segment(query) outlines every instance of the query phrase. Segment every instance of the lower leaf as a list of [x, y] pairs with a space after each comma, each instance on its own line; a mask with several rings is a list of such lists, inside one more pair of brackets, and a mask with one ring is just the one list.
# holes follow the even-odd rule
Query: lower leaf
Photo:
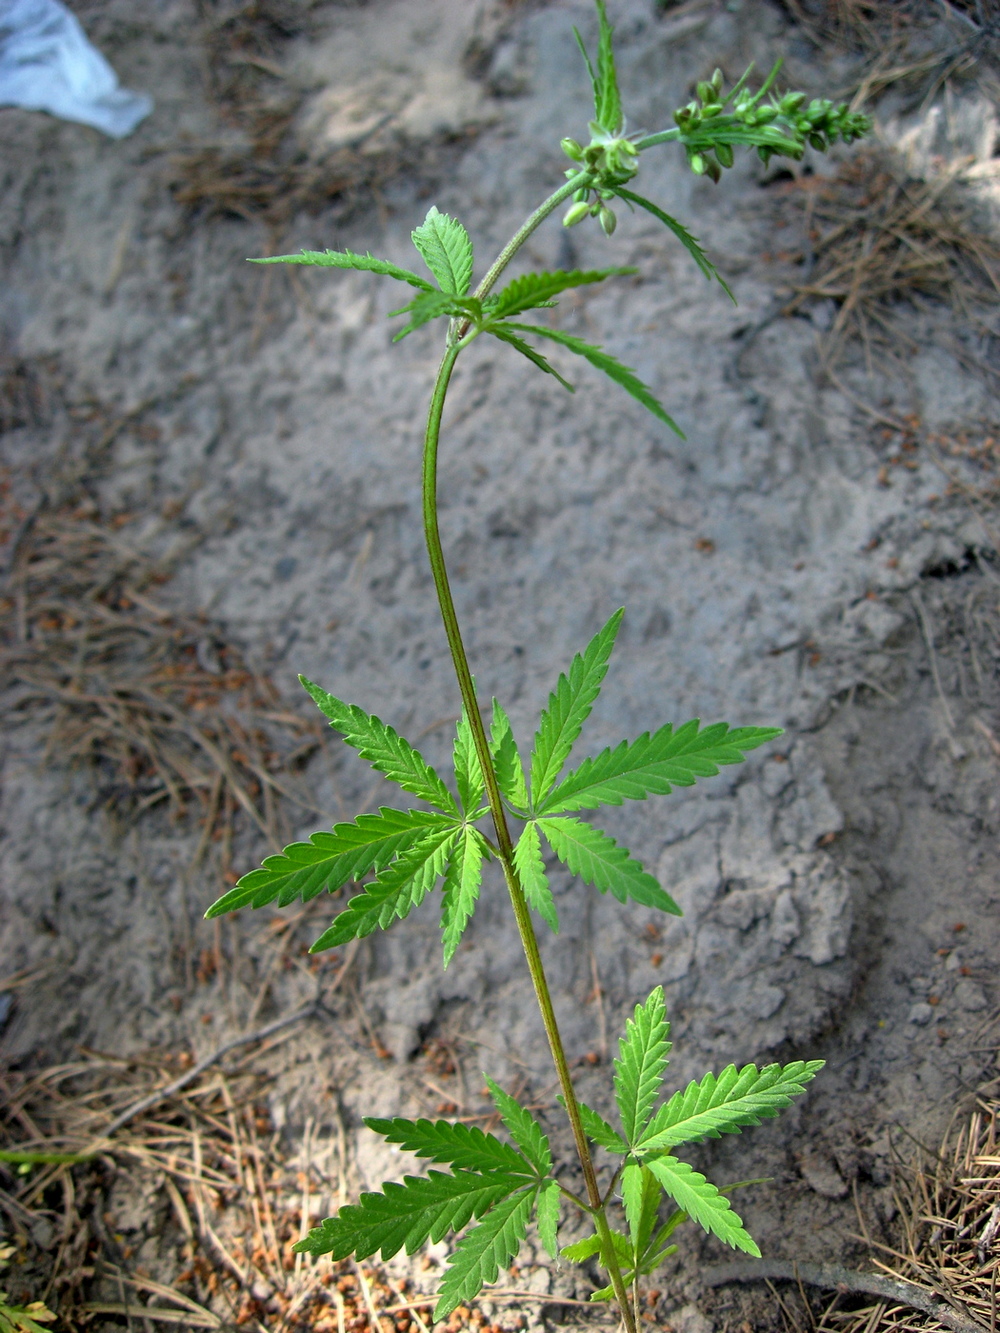
[[760, 1250], [742, 1224], [742, 1220], [732, 1209], [728, 1199], [710, 1182], [687, 1163], [667, 1155], [645, 1159], [645, 1163], [664, 1189], [690, 1217], [706, 1230], [734, 1248], [739, 1249], [757, 1258], [761, 1257]]
[[486, 1283], [495, 1281], [501, 1268], [508, 1268], [515, 1257], [526, 1234], [528, 1221], [538, 1188], [531, 1188], [520, 1192], [501, 1201], [486, 1214], [480, 1224], [460, 1241], [449, 1262], [449, 1268], [439, 1290], [440, 1296], [433, 1315], [435, 1321], [447, 1318], [457, 1306], [474, 1298]]

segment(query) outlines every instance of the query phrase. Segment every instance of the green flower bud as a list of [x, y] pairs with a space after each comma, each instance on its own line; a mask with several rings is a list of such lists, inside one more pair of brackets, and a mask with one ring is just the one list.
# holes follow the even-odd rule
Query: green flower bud
[[564, 153], [573, 160], [578, 162], [582, 160], [583, 156], [583, 150], [580, 144], [574, 139], [570, 137], [562, 138], [560, 145]]
[[590, 192], [588, 188], [582, 187], [575, 192], [573, 197], [576, 202], [587, 202]]
[[579, 223], [587, 216], [590, 209], [588, 204], [584, 201], [578, 201], [569, 208], [563, 218], [562, 226], [567, 227], [571, 227]]
[[702, 110], [703, 118], [708, 119], [719, 115], [722, 111], [722, 105], [716, 101], [711, 101], [704, 106]]
[[732, 145], [725, 143], [719, 143], [715, 145], [715, 154], [722, 167], [727, 168], [732, 167], [734, 162], [734, 155]]
[[822, 134], [818, 133], [813, 133], [809, 135], [809, 142], [814, 149], [821, 152], [826, 150], [826, 142]]
[[610, 237], [615, 231], [617, 224], [617, 220], [613, 211], [605, 206], [601, 208], [599, 216], [600, 224], [606, 235]]
[[788, 115], [793, 114], [799, 110], [805, 100], [805, 94], [800, 92], [793, 92], [785, 95], [781, 100], [780, 104], [780, 109], [783, 114]]
[[718, 163], [714, 158], [708, 157], [706, 160], [706, 173], [716, 185], [721, 180], [721, 169]]
[[714, 88], [709, 82], [701, 81], [697, 84], [696, 93], [698, 98], [703, 104], [714, 100]]
[[600, 198], [606, 201], [614, 198], [614, 191], [602, 188], [598, 192]]
[[717, 98], [721, 93], [723, 82], [723, 75], [721, 69], [716, 68], [710, 81]]
[[696, 174], [701, 175], [705, 174], [707, 167], [707, 162], [705, 156], [698, 152], [689, 153], [689, 164], [692, 170]]

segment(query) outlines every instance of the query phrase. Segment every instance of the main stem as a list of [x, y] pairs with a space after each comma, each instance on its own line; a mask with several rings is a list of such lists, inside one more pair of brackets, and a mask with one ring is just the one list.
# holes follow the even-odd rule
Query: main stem
[[[498, 851], [524, 953], [542, 1018], [584, 1177], [592, 1215], [601, 1241], [602, 1260], [609, 1273], [627, 1333], [636, 1333], [636, 1326], [612, 1240], [605, 1205], [602, 1199], [526, 897], [514, 863], [512, 841], [450, 587], [439, 530], [437, 496], [437, 464], [441, 419], [450, 380], [467, 328], [458, 327], [440, 365], [431, 398], [424, 443], [422, 496], [425, 538], [441, 614], [463, 703], [474, 739], [496, 835]], [[588, 177], [581, 173], [547, 199], [526, 221], [498, 257], [475, 294], [482, 299], [532, 231]]]

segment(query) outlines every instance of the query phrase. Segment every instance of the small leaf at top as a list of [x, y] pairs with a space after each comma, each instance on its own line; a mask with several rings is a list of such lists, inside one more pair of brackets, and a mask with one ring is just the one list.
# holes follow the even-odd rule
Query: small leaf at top
[[550, 888], [543, 861], [538, 826], [534, 821], [529, 821], [525, 826], [514, 850], [514, 865], [529, 905], [541, 916], [556, 934], [559, 929], [558, 914]]
[[502, 319], [551, 302], [552, 298], [564, 291], [584, 285], [601, 282], [611, 276], [630, 275], [638, 272], [636, 268], [618, 267], [601, 270], [582, 271], [578, 270], [528, 273], [513, 280], [498, 293], [489, 307], [488, 314], [491, 319]]
[[301, 675], [301, 683], [330, 723], [359, 754], [388, 779], [425, 802], [457, 817], [459, 812], [454, 798], [440, 777], [414, 747], [375, 715], [369, 715], [356, 705], [347, 705]]
[[648, 872], [607, 834], [584, 822], [568, 816], [538, 818], [537, 824], [555, 853], [573, 873], [596, 887], [602, 893], [609, 891], [622, 904], [629, 899], [675, 915], [682, 915], [681, 909]]
[[670, 1156], [649, 1157], [645, 1163], [664, 1189], [687, 1215], [731, 1247], [739, 1249], [757, 1258], [761, 1257], [759, 1248], [743, 1227], [742, 1220], [732, 1209], [728, 1199], [710, 1182], [688, 1164]]
[[607, 19], [605, 0], [596, 0], [600, 27], [597, 63], [595, 121], [608, 133], [614, 135], [622, 129], [623, 117], [613, 53], [613, 29]]
[[531, 763], [531, 797], [536, 806], [543, 802], [559, 774], [599, 694], [624, 611], [619, 608], [591, 641], [583, 653], [573, 657], [568, 677], [562, 673], [543, 713], [535, 739]]
[[660, 1090], [670, 1048], [663, 990], [658, 986], [650, 995], [644, 1005], [636, 1005], [633, 1016], [627, 1020], [625, 1036], [619, 1042], [619, 1056], [615, 1061], [615, 1095], [626, 1139], [633, 1145], [641, 1138], [654, 1103]]
[[304, 251], [298, 254], [252, 259], [248, 262], [263, 264], [284, 263], [368, 271], [398, 279], [414, 287], [430, 292], [434, 289], [427, 280], [388, 261], [375, 258], [371, 254], [359, 255], [349, 251]]
[[462, 297], [466, 295], [470, 285], [473, 266], [473, 247], [467, 231], [460, 222], [432, 206], [423, 223], [412, 232], [412, 240], [443, 291]]
[[472, 826], [467, 825], [462, 828], [455, 844], [446, 870], [442, 894], [442, 912], [441, 925], [445, 969], [450, 962], [474, 910], [480, 887], [485, 844], [482, 835]]
[[566, 347], [581, 356], [623, 388], [682, 439], [687, 438], [645, 384], [638, 378], [634, 372], [600, 347], [594, 346], [575, 336], [547, 326], [525, 325], [513, 322], [496, 325], [490, 332], [496, 333], [501, 329], [547, 338]]
[[615, 189], [616, 195], [626, 201], [643, 208], [667, 227], [688, 251], [705, 277], [709, 279], [716, 278], [735, 305], [736, 300], [730, 288], [706, 254], [697, 240], [679, 221], [662, 210], [653, 202], [618, 185]]
[[542, 1176], [547, 1175], [552, 1169], [551, 1153], [548, 1139], [533, 1116], [489, 1077], [485, 1075], [485, 1081], [495, 1104], [508, 1130], [517, 1145]]

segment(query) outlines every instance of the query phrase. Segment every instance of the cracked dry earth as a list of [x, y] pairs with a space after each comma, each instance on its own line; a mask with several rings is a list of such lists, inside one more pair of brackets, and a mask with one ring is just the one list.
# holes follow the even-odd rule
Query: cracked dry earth
[[[785, 726], [782, 740], [710, 783], [605, 816], [604, 826], [657, 874], [685, 909], [680, 920], [603, 899], [551, 870], [563, 931], [541, 943], [582, 1096], [607, 1110], [609, 1055], [630, 1007], [663, 983], [673, 1024], [675, 1082], [734, 1061], [824, 1056], [829, 1065], [800, 1105], [750, 1136], [694, 1150], [716, 1180], [767, 1175], [740, 1210], [768, 1256], [817, 1260], [857, 1259], [855, 1199], [873, 1230], [888, 1223], [890, 1143], [933, 1140], [962, 1097], [992, 1070], [998, 946], [1000, 563], [991, 526], [918, 447], [915, 468], [884, 470], [889, 447], [857, 400], [944, 436], [989, 433], [998, 411], [990, 385], [946, 349], [961, 330], [951, 310], [925, 302], [912, 316], [918, 348], [902, 368], [845, 364], [843, 393], [816, 373], [823, 312], [776, 316], [774, 274], [763, 261], [775, 217], [760, 164], [743, 159], [715, 189], [668, 152], [642, 160], [645, 190], [698, 231], [739, 299], [733, 307], [650, 218], [624, 217], [613, 240], [550, 223], [531, 242], [529, 259], [552, 266], [635, 265], [638, 276], [564, 299], [555, 318], [636, 366], [687, 434], [681, 442], [631, 401], [573, 365], [576, 396], [526, 372], [502, 347], [477, 345], [462, 360], [445, 418], [441, 473], [443, 536], [480, 693], [501, 698], [523, 740], [557, 675], [617, 605], [627, 607], [616, 655], [582, 744], [591, 753], [627, 734], [690, 717]], [[313, 37], [288, 43], [282, 67], [305, 91], [300, 131], [319, 153], [345, 142], [344, 122], [440, 149], [418, 172], [398, 171], [365, 207], [294, 216], [278, 237], [242, 217], [184, 217], [161, 181], [162, 162], [178, 143], [217, 132], [195, 53], [181, 38], [196, 19], [186, 0], [164, 0], [141, 13], [112, 0], [80, 9], [128, 84], [153, 93], [157, 112], [123, 143], [21, 111], [3, 110], [4, 355], [59, 368], [64, 395], [45, 418], [13, 423], [2, 440], [11, 496], [30, 515], [79, 441], [78, 405], [132, 415], [84, 486], [135, 549], [192, 539], [160, 603], [205, 617], [276, 681], [285, 707], [300, 711], [295, 672], [378, 714], [443, 762], [458, 701], [422, 546], [418, 491], [421, 416], [439, 352], [434, 329], [391, 346], [395, 286], [364, 274], [262, 274], [242, 262], [270, 245], [367, 249], [409, 265], [409, 232], [432, 202], [466, 221], [482, 265], [562, 172], [559, 136], [580, 131], [589, 114], [571, 25], [592, 26], [583, 0], [505, 8], [437, 0], [318, 6]], [[296, 953], [330, 917], [322, 901], [302, 913], [277, 964], [270, 910], [211, 926], [200, 915], [220, 890], [215, 860], [190, 868], [199, 832], [155, 809], [123, 828], [104, 814], [91, 772], [61, 765], [35, 712], [8, 709], [3, 750], [0, 975], [31, 974], [4, 1006], [3, 1059], [16, 1069], [64, 1059], [81, 1046], [122, 1054], [178, 1044], [199, 1054], [310, 999], [343, 959], [308, 968]], [[325, 1018], [304, 1024], [263, 1061], [273, 1125], [293, 1143], [308, 1120], [329, 1138], [333, 1098], [346, 1126], [350, 1188], [374, 1186], [401, 1166], [360, 1124], [361, 1114], [482, 1112], [480, 1069], [529, 1093], [559, 1135], [551, 1069], [498, 876], [490, 876], [461, 951], [442, 975], [432, 910], [363, 943]], [[817, 92], [843, 81], [843, 59], [818, 55], [772, 3], [686, 6], [687, 18], [656, 17], [646, 0], [616, 0], [621, 78], [633, 125], [666, 125], [692, 74], [788, 54], [787, 80]], [[283, 814], [289, 839], [392, 798], [331, 736], [301, 774], [318, 815], [290, 805]], [[704, 1297], [697, 1271], [722, 1257], [715, 1242], [691, 1234], [666, 1279], [693, 1330], [725, 1324], [725, 1297]], [[135, 1240], [150, 1271], [168, 1283], [177, 1272], [172, 1243], [135, 1216]], [[586, 1294], [584, 1277], [533, 1265], [529, 1244], [520, 1276], [541, 1291]], [[238, 826], [232, 864], [247, 870], [268, 847]], [[434, 1042], [461, 1052], [457, 1068], [432, 1069]], [[215, 948], [225, 965], [198, 978], [191, 961]]]

